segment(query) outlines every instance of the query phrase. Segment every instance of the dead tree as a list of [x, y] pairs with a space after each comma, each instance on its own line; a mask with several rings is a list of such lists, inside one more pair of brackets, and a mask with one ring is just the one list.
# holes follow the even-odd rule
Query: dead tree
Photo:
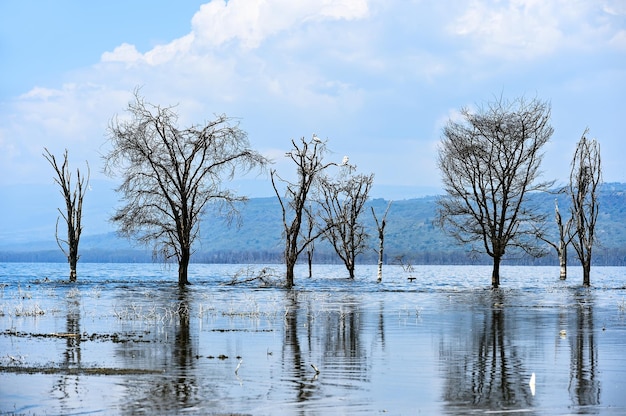
[[365, 250], [368, 235], [360, 218], [371, 188], [373, 184], [374, 174], [353, 174], [354, 166], [348, 164], [348, 160], [346, 156], [340, 168], [340, 176], [336, 179], [326, 175], [320, 180], [320, 195], [321, 217], [324, 238], [330, 242], [338, 256], [342, 260], [348, 271], [350, 280], [355, 278], [356, 257]]
[[[55, 236], [58, 245], [67, 258], [70, 269], [69, 281], [75, 282], [77, 278], [77, 263], [79, 259], [78, 249], [80, 238], [82, 231], [82, 211], [84, 195], [89, 185], [90, 172], [88, 162], [87, 165], [87, 176], [82, 176], [79, 169], [76, 170], [76, 181], [72, 190], [72, 180], [68, 160], [68, 152], [66, 148], [63, 157], [63, 163], [59, 165], [54, 155], [45, 147], [43, 155], [55, 170], [56, 175], [54, 179], [55, 183], [59, 185], [61, 194], [65, 200], [66, 210], [64, 211], [59, 208], [60, 217], [57, 218]], [[67, 227], [67, 240], [60, 238], [58, 231], [59, 219], [62, 217]]]
[[575, 235], [572, 231], [572, 216], [564, 223], [558, 206], [558, 199], [555, 199], [555, 220], [558, 232], [558, 242], [555, 242], [550, 239], [545, 237], [543, 232], [538, 231], [537, 236], [556, 250], [559, 261], [560, 273], [560, 280], [566, 280], [567, 276], [567, 247], [571, 242]]
[[374, 249], [378, 255], [378, 259], [377, 280], [378, 283], [382, 282], [382, 273], [384, 258], [384, 232], [386, 225], [386, 218], [392, 203], [390, 200], [382, 217], [379, 222], [379, 220], [372, 205], [371, 211], [376, 224], [378, 235], [378, 243], [379, 241], [378, 249]]
[[600, 149], [600, 145], [595, 139], [587, 140], [588, 129], [586, 129], [577, 145], [571, 166], [569, 190], [572, 202], [571, 207], [575, 236], [572, 243], [583, 268], [583, 286], [590, 286], [590, 273], [593, 247], [596, 241], [595, 228], [599, 212], [599, 204], [598, 197], [599, 189], [602, 179]]
[[550, 107], [548, 103], [535, 99], [528, 102], [522, 98], [509, 102], [501, 98], [474, 112], [464, 108], [460, 111], [464, 121], [450, 120], [443, 130], [438, 162], [446, 194], [438, 200], [437, 223], [462, 245], [470, 245], [473, 250], [486, 253], [493, 259], [492, 288], [498, 288], [500, 283], [500, 264], [508, 249], [521, 250], [533, 256], [541, 255], [536, 245], [536, 232], [533, 225], [545, 221], [545, 216], [528, 206], [528, 197], [531, 192], [548, 190], [553, 182], [539, 182], [543, 146], [547, 143], [553, 132], [550, 122]]
[[308, 277], [312, 279], [313, 273], [313, 263], [315, 248], [315, 243], [312, 239], [317, 228], [312, 204], [309, 204], [309, 208], [305, 210], [306, 214], [306, 232], [305, 239], [310, 241], [306, 248], [308, 269]]
[[116, 190], [122, 194], [125, 204], [117, 210], [112, 219], [118, 226], [118, 232], [123, 236], [136, 238], [140, 242], [153, 247], [153, 255], [166, 261], [176, 260], [178, 264], [178, 282], [180, 286], [188, 284], [188, 267], [205, 209], [211, 203], [224, 207], [229, 215], [235, 215], [237, 211], [236, 203], [247, 200], [222, 184], [234, 178], [237, 173], [246, 173], [254, 169], [265, 167], [268, 161], [250, 147], [247, 135], [234, 120], [224, 115], [202, 125], [193, 125], [187, 128], [177, 128], [178, 116], [173, 107], [162, 107], [145, 103], [136, 90], [134, 100], [128, 107], [129, 119], [112, 119], [109, 128], [110, 152], [104, 157], [105, 165], [104, 172], [110, 176], [121, 176], [123, 182]]
[[[328, 167], [335, 164], [323, 162], [324, 157], [327, 151], [326, 142], [320, 139], [315, 134], [308, 140], [303, 137], [297, 142], [292, 139], [293, 148], [285, 155], [295, 163], [297, 177], [293, 182], [280, 177], [274, 168], [270, 172], [272, 185], [281, 207], [284, 230], [285, 246], [284, 257], [286, 268], [286, 275], [285, 286], [291, 289], [294, 285], [294, 269], [300, 254], [321, 235], [322, 231], [304, 235], [301, 230], [303, 222], [307, 220], [307, 215], [313, 215], [307, 209], [310, 194], [322, 172]], [[284, 183], [284, 191], [280, 192], [278, 182]]]

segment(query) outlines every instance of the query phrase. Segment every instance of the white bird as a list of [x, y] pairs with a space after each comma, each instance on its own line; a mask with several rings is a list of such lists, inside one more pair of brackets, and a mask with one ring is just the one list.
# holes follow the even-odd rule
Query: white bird
[[342, 165], [344, 166], [348, 165], [349, 161], [349, 157], [348, 156], [344, 156], [342, 161]]
[[316, 143], [321, 143], [321, 139], [319, 139], [317, 135], [314, 133], [312, 137], [313, 141], [318, 142]]
[[534, 372], [533, 372], [530, 379], [529, 384], [531, 391], [532, 396], [536, 395], [535, 394], [535, 383], [536, 377]]

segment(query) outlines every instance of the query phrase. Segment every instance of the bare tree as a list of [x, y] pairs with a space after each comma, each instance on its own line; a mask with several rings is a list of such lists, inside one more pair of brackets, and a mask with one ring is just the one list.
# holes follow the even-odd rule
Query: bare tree
[[379, 244], [378, 249], [375, 249], [378, 255], [377, 281], [379, 284], [382, 280], [382, 273], [384, 258], [384, 232], [386, 225], [386, 218], [392, 203], [390, 200], [380, 222], [375, 212], [374, 207], [370, 207], [373, 217], [375, 221], [378, 234], [378, 240]]
[[586, 129], [577, 145], [571, 166], [569, 190], [572, 202], [571, 209], [576, 235], [572, 243], [583, 268], [583, 286], [590, 286], [590, 273], [592, 257], [592, 249], [595, 242], [595, 227], [599, 212], [599, 204], [598, 197], [599, 189], [602, 179], [600, 149], [600, 145], [595, 139], [587, 140], [588, 129]]
[[311, 241], [306, 248], [308, 268], [308, 277], [312, 279], [313, 273], [313, 269], [312, 271], [314, 255], [315, 247], [315, 243], [312, 238], [317, 231], [316, 222], [313, 209], [313, 205], [309, 203], [309, 208], [305, 210], [306, 216], [306, 229], [305, 240]]
[[350, 278], [354, 279], [355, 275], [356, 257], [365, 250], [368, 236], [360, 217], [368, 197], [374, 178], [373, 174], [353, 174], [354, 166], [348, 164], [348, 160], [346, 156], [341, 166], [339, 177], [335, 179], [326, 175], [322, 175], [320, 183], [320, 191], [321, 219], [324, 231], [324, 238], [330, 242], [339, 257], [347, 268]]
[[558, 205], [558, 199], [555, 199], [555, 220], [558, 232], [558, 241], [555, 242], [545, 236], [543, 230], [538, 230], [537, 235], [540, 239], [547, 243], [554, 248], [559, 259], [560, 273], [560, 280], [566, 280], [567, 276], [567, 248], [575, 235], [572, 231], [572, 222], [573, 218], [570, 216], [564, 224]]
[[529, 206], [527, 199], [530, 192], [547, 190], [553, 182], [538, 182], [542, 157], [541, 150], [554, 132], [550, 124], [550, 104], [536, 99], [528, 101], [522, 98], [507, 102], [501, 98], [474, 112], [467, 109], [460, 110], [464, 120], [459, 122], [450, 120], [443, 130], [438, 162], [446, 194], [438, 200], [437, 221], [442, 228], [462, 244], [470, 244], [473, 250], [485, 252], [493, 259], [492, 288], [498, 288], [500, 283], [500, 263], [508, 248], [519, 249], [531, 255], [539, 255], [536, 245], [536, 234], [533, 224], [544, 221], [545, 217]]
[[[307, 212], [310, 193], [313, 189], [321, 173], [328, 167], [335, 164], [323, 162], [324, 157], [327, 153], [326, 142], [321, 140], [315, 134], [308, 140], [302, 137], [298, 143], [292, 139], [293, 148], [285, 154], [296, 164], [297, 177], [294, 182], [281, 178], [273, 168], [270, 173], [272, 184], [281, 206], [284, 230], [285, 246], [286, 279], [285, 286], [291, 289], [294, 285], [294, 269], [300, 254], [321, 235], [322, 231], [304, 235], [301, 231], [302, 223], [314, 213]], [[284, 194], [278, 189], [277, 182], [281, 182], [285, 185]]]
[[[65, 201], [66, 207], [65, 212], [59, 208], [60, 217], [57, 218], [55, 235], [58, 246], [66, 256], [70, 267], [70, 273], [69, 278], [71, 282], [75, 282], [77, 278], [77, 263], [79, 259], [78, 249], [80, 238], [82, 231], [82, 211], [84, 195], [89, 185], [90, 172], [88, 162], [87, 165], [87, 176], [82, 176], [79, 169], [76, 170], [76, 181], [72, 190], [72, 179], [68, 161], [68, 152], [66, 148], [63, 157], [63, 163], [59, 165], [54, 155], [45, 147], [43, 155], [55, 170], [56, 176], [53, 180], [61, 187], [60, 191]], [[67, 240], [59, 239], [58, 226], [59, 220], [62, 216], [67, 226]]]
[[178, 263], [178, 282], [180, 286], [188, 284], [188, 266], [193, 250], [193, 245], [198, 235], [201, 218], [208, 204], [212, 202], [224, 207], [231, 216], [236, 213], [236, 203], [247, 199], [222, 186], [225, 181], [233, 179], [238, 172], [243, 173], [266, 166], [268, 160], [251, 149], [245, 132], [230, 118], [224, 115], [217, 116], [215, 120], [183, 129], [177, 127], [178, 116], [173, 107], [162, 107], [145, 103], [136, 89], [133, 102], [128, 105], [129, 119], [112, 119], [109, 128], [110, 152], [104, 157], [106, 173], [110, 176], [121, 176], [123, 181], [117, 189], [123, 196], [125, 203], [112, 217], [121, 235], [136, 238], [141, 243], [152, 246], [154, 255], [168, 261], [175, 259]]

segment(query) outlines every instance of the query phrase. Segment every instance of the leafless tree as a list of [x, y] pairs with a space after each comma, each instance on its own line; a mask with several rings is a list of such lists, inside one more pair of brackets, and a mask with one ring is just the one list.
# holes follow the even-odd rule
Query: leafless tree
[[[320, 139], [315, 134], [309, 139], [301, 138], [298, 142], [292, 139], [293, 148], [285, 155], [296, 164], [297, 178], [292, 182], [280, 177], [274, 168], [270, 172], [272, 185], [281, 207], [284, 230], [285, 246], [284, 254], [286, 266], [286, 277], [285, 286], [291, 289], [294, 285], [294, 269], [300, 254], [321, 235], [322, 231], [304, 234], [301, 229], [303, 224], [313, 213], [307, 211], [307, 206], [310, 194], [316, 184], [319, 177], [324, 170], [334, 164], [325, 162], [324, 157], [327, 152], [326, 142]], [[284, 191], [280, 192], [278, 181], [284, 185]]]
[[539, 255], [534, 224], [544, 221], [545, 217], [528, 205], [528, 193], [548, 190], [553, 182], [539, 182], [543, 146], [547, 143], [553, 132], [550, 123], [550, 104], [536, 99], [527, 102], [523, 97], [509, 102], [501, 98], [474, 112], [464, 108], [460, 111], [464, 121], [450, 120], [443, 130], [443, 137], [440, 145], [438, 162], [446, 194], [439, 198], [437, 220], [441, 227], [462, 244], [470, 244], [473, 250], [485, 252], [493, 259], [492, 288], [498, 288], [500, 283], [500, 263], [508, 248], [519, 249], [531, 255]]
[[378, 239], [379, 245], [377, 250], [375, 249], [378, 255], [377, 281], [379, 284], [382, 280], [382, 273], [384, 257], [384, 232], [386, 225], [386, 218], [392, 203], [390, 200], [382, 217], [379, 221], [373, 206], [371, 207], [371, 211], [376, 224], [378, 235]]
[[546, 237], [543, 230], [538, 230], [537, 235], [540, 239], [547, 243], [554, 248], [557, 253], [559, 259], [560, 273], [560, 280], [566, 280], [567, 276], [567, 248], [576, 234], [572, 232], [572, 222], [573, 218], [570, 216], [564, 224], [558, 205], [558, 199], [555, 199], [555, 220], [558, 232], [558, 241], [554, 241]]
[[352, 174], [355, 167], [348, 164], [348, 159], [344, 158], [338, 178], [334, 178], [323, 174], [320, 181], [320, 192], [321, 220], [324, 231], [324, 238], [330, 242], [337, 254], [348, 270], [349, 278], [354, 279], [355, 275], [356, 257], [365, 250], [368, 236], [360, 218], [373, 183], [374, 174]]
[[246, 173], [256, 168], [266, 167], [267, 160], [251, 148], [246, 134], [233, 119], [221, 114], [212, 121], [182, 129], [177, 127], [178, 116], [173, 107], [162, 107], [145, 103], [136, 89], [133, 100], [128, 107], [129, 118], [111, 120], [108, 133], [111, 150], [104, 158], [105, 166], [104, 171], [110, 176], [121, 176], [122, 182], [117, 191], [121, 193], [125, 202], [112, 217], [121, 235], [136, 238], [141, 243], [152, 246], [154, 255], [168, 261], [175, 259], [178, 263], [178, 282], [180, 286], [188, 284], [188, 267], [203, 214], [209, 203], [219, 204], [231, 215], [236, 213], [236, 203], [247, 199], [222, 186], [225, 181], [233, 179], [237, 173]]
[[586, 129], [577, 145], [571, 166], [569, 190], [572, 202], [571, 209], [576, 235], [572, 243], [583, 268], [583, 286], [590, 286], [590, 274], [593, 246], [596, 241], [595, 234], [595, 227], [599, 212], [599, 204], [598, 197], [599, 189], [602, 179], [600, 149], [599, 143], [595, 139], [587, 140], [588, 129]]
[[[69, 278], [71, 282], [75, 282], [77, 278], [77, 263], [80, 257], [78, 253], [79, 242], [82, 231], [82, 211], [84, 195], [89, 185], [90, 172], [88, 162], [87, 165], [87, 176], [82, 176], [79, 169], [76, 170], [76, 181], [72, 190], [72, 179], [68, 161], [68, 152], [66, 148], [63, 157], [63, 163], [59, 165], [54, 155], [45, 147], [43, 156], [44, 156], [54, 169], [56, 174], [54, 181], [61, 187], [60, 191], [64, 199], [66, 206], [65, 212], [59, 208], [60, 217], [57, 218], [55, 235], [57, 243], [59, 247], [67, 257], [70, 268], [70, 273]], [[67, 240], [59, 239], [58, 226], [59, 220], [62, 216], [67, 226]]]

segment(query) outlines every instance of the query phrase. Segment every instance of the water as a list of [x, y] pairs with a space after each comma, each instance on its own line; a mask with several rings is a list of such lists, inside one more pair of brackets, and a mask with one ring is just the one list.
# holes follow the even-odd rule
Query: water
[[[599, 267], [592, 269], [592, 288], [582, 289], [580, 271], [572, 267], [568, 281], [558, 281], [558, 267], [502, 267], [501, 290], [490, 290], [490, 267], [417, 266], [411, 273], [395, 266], [385, 266], [383, 283], [376, 285], [376, 267], [359, 266], [356, 281], [345, 280], [346, 270], [339, 266], [314, 266], [314, 279], [305, 278], [306, 268], [297, 269], [296, 288], [290, 291], [273, 287], [261, 288], [258, 280], [236, 285], [226, 285], [236, 274], [240, 280], [257, 275], [263, 266], [221, 265], [191, 265], [189, 289], [181, 290], [176, 286], [176, 270], [148, 264], [80, 264], [78, 284], [65, 283], [66, 264], [22, 264], [0, 263], [0, 412], [27, 414], [308, 414], [587, 414], [624, 414], [626, 410], [626, 288], [626, 268]], [[266, 266], [269, 275], [282, 273], [282, 266]], [[535, 373], [535, 392], [528, 382]]]

